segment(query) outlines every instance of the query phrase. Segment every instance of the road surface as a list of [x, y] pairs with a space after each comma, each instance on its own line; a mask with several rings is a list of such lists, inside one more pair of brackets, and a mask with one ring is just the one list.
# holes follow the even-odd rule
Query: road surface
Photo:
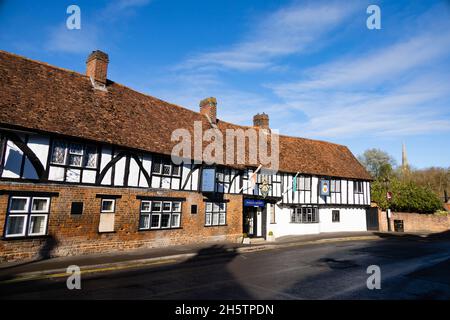
[[[67, 290], [66, 277], [0, 284], [0, 299], [234, 299], [412, 299], [450, 299], [450, 241], [417, 237], [402, 239], [388, 237], [380, 240], [327, 243], [241, 254], [233, 253], [210, 258], [207, 252], [202, 252], [187, 261], [173, 262], [168, 264], [82, 275], [80, 290]], [[369, 276], [366, 269], [372, 265], [380, 266], [381, 275], [381, 289], [368, 290], [366, 282]]]

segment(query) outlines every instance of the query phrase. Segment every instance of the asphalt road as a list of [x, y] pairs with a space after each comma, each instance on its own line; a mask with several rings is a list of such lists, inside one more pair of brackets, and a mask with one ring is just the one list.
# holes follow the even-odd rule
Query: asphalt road
[[[418, 237], [405, 239], [387, 239], [364, 241], [320, 244], [242, 254], [225, 254], [215, 258], [208, 257], [207, 250], [186, 261], [129, 270], [124, 270], [82, 275], [80, 290], [67, 290], [65, 278], [46, 279], [6, 284], [0, 284], [0, 299], [429, 299], [450, 299], [450, 240], [429, 240]], [[381, 271], [381, 289], [368, 290], [366, 283], [368, 278], [367, 269], [369, 265], [378, 265]]]

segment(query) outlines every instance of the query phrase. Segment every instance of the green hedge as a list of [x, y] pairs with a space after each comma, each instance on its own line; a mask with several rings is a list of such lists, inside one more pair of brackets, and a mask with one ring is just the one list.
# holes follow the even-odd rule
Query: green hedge
[[389, 189], [392, 193], [392, 199], [388, 205], [386, 198], [386, 194], [387, 190], [385, 184], [379, 181], [374, 181], [371, 187], [371, 197], [382, 209], [386, 209], [388, 207], [395, 211], [402, 212], [435, 213], [434, 212], [442, 208], [441, 201], [435, 193], [429, 189], [418, 186], [412, 182], [401, 181], [394, 179], [390, 183]]

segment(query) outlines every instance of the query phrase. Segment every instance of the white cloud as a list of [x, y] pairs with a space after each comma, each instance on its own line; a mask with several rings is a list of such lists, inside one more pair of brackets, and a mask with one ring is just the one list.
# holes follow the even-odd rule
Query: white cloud
[[264, 22], [259, 23], [249, 33], [245, 39], [228, 49], [201, 53], [192, 57], [180, 65], [180, 69], [191, 69], [206, 70], [215, 69], [256, 70], [266, 68], [273, 65], [275, 59], [281, 57], [306, 51], [318, 46], [320, 37], [340, 24], [353, 13], [356, 8], [355, 2], [351, 5], [343, 2], [319, 3], [310, 4], [298, 3], [281, 9], [270, 15], [260, 18]]
[[66, 25], [63, 24], [56, 27], [50, 31], [48, 40], [46, 44], [46, 49], [50, 51], [54, 51], [70, 53], [86, 53], [91, 51], [96, 48], [98, 48], [100, 43], [99, 38], [99, 31], [94, 25], [82, 25], [81, 30], [71, 30], [67, 29]]
[[280, 95], [284, 96], [288, 96], [302, 92], [306, 92], [320, 90], [342, 88], [354, 88], [354, 86], [369, 85], [373, 87], [380, 84], [386, 84], [386, 82], [398, 82], [401, 74], [414, 71], [415, 68], [424, 65], [432, 65], [436, 59], [443, 55], [448, 54], [450, 45], [450, 34], [422, 34], [390, 46], [381, 48], [372, 53], [363, 56], [347, 58], [329, 63], [324, 64], [318, 67], [310, 69], [304, 73], [309, 75], [306, 80], [273, 86], [274, 90]]

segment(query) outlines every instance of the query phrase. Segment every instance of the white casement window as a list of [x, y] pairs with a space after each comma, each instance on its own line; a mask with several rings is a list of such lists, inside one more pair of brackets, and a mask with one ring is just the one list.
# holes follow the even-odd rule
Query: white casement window
[[297, 176], [297, 190], [300, 191], [311, 191], [311, 177], [309, 176]]
[[152, 174], [166, 176], [179, 177], [180, 175], [180, 167], [171, 163], [170, 160], [167, 160], [156, 158], [153, 160], [152, 169]]
[[142, 230], [158, 229], [162, 229], [179, 228], [181, 223], [181, 202], [177, 201], [159, 201], [141, 200], [141, 207], [139, 229]]
[[340, 180], [336, 180], [332, 179], [330, 182], [330, 192], [335, 193], [340, 193], [341, 191], [341, 182]]
[[79, 167], [95, 169], [97, 165], [97, 147], [92, 145], [85, 144], [79, 143], [70, 143], [63, 141], [59, 140], [55, 140], [53, 143], [51, 158], [51, 163], [55, 164], [75, 167]]
[[363, 182], [361, 181], [354, 181], [354, 193], [363, 193]]
[[226, 203], [224, 202], [206, 202], [205, 205], [205, 226], [217, 226], [226, 225]]
[[181, 202], [172, 202], [172, 209], [171, 222], [171, 226], [172, 228], [176, 228], [180, 227], [181, 208]]
[[115, 199], [102, 199], [101, 204], [101, 213], [114, 213], [115, 211]]
[[292, 209], [291, 214], [291, 223], [318, 223], [319, 221], [318, 208], [316, 207], [296, 207]]
[[19, 237], [38, 236], [45, 235], [47, 232], [48, 217], [50, 204], [50, 198], [42, 197], [26, 197], [12, 196], [10, 198], [6, 221], [6, 225], [4, 234], [6, 238], [11, 237]]

